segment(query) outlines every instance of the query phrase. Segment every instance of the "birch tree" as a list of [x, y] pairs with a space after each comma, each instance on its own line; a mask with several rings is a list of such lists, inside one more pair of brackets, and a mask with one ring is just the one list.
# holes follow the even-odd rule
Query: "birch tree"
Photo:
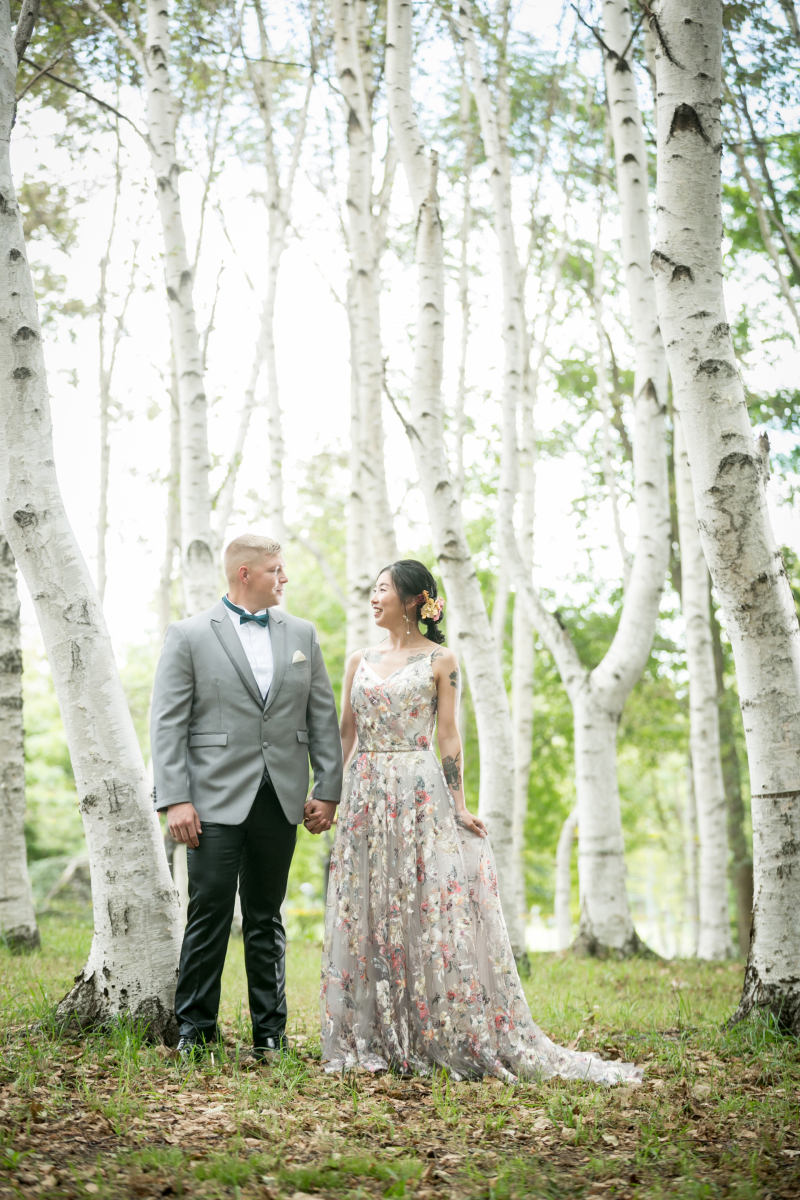
[[351, 341], [354, 396], [358, 409], [351, 423], [356, 488], [364, 503], [361, 511], [368, 547], [373, 581], [378, 570], [398, 557], [397, 543], [386, 484], [382, 408], [384, 369], [380, 315], [381, 261], [386, 245], [386, 233], [397, 154], [390, 140], [386, 152], [382, 184], [376, 189], [373, 164], [375, 155], [374, 109], [380, 66], [374, 56], [374, 19], [368, 0], [332, 0], [336, 72], [347, 124], [348, 172], [345, 226], [351, 272], [348, 294], [348, 317], [351, 322]]
[[691, 473], [678, 411], [674, 415], [674, 468], [681, 554], [681, 603], [685, 622], [686, 658], [689, 676], [690, 736], [691, 760], [699, 839], [699, 930], [697, 954], [700, 959], [715, 960], [725, 959], [733, 955], [727, 888], [728, 851], [726, 798], [721, 762], [718, 699], [710, 621], [709, 579], [695, 513]]
[[172, 1006], [181, 936], [176, 895], [170, 879], [157, 820], [152, 810], [145, 771], [96, 591], [66, 515], [55, 472], [49, 399], [40, 325], [10, 163], [10, 137], [14, 119], [17, 64], [32, 26], [22, 22], [33, 5], [25, 4], [15, 38], [11, 28], [8, 0], [1, 0], [0, 11], [0, 371], [6, 383], [0, 398], [0, 519], [31, 594], [46, 647], [70, 751], [91, 864], [95, 933], [87, 962], [57, 1013], [61, 1018], [77, 1017], [81, 1022], [104, 1021], [122, 1013], [149, 1021], [151, 1036], [173, 1036], [176, 1032]]
[[180, 494], [182, 577], [189, 616], [213, 605], [219, 594], [219, 575], [211, 524], [210, 465], [202, 349], [193, 297], [194, 269], [189, 259], [179, 189], [180, 168], [176, 143], [180, 104], [170, 77], [171, 48], [169, 0], [146, 0], [146, 29], [140, 45], [96, 0], [83, 1], [104, 23], [139, 67], [145, 87], [147, 111], [147, 137], [161, 226], [165, 282], [177, 374], [180, 407], [181, 451]]
[[734, 655], [750, 766], [754, 852], [754, 903], [753, 930], [738, 1018], [757, 1006], [770, 1011], [784, 1027], [800, 1034], [800, 630], [789, 584], [771, 527], [765, 489], [768, 443], [764, 436], [755, 444], [726, 314], [723, 288], [720, 153], [722, 0], [664, 0], [650, 22], [657, 36], [658, 138], [658, 229], [653, 256], [661, 323], [690, 463], [695, 503], [704, 553], [724, 615]]
[[[649, 267], [649, 234], [647, 220], [647, 167], [641, 116], [624, 51], [629, 42], [627, 10], [614, 2], [605, 5], [607, 19], [611, 8], [612, 30], [606, 29], [606, 52], [620, 68], [607, 74], [622, 216], [622, 238], [636, 352], [634, 469], [639, 538], [618, 630], [603, 661], [590, 672], [584, 667], [563, 623], [546, 610], [534, 588], [520, 552], [512, 522], [513, 504], [499, 502], [500, 521], [505, 523], [503, 549], [513, 567], [517, 592], [554, 658], [574, 710], [576, 778], [582, 910], [576, 948], [586, 953], [628, 955], [640, 949], [626, 894], [624, 848], [616, 764], [616, 733], [623, 706], [649, 658], [668, 558], [669, 519], [664, 414], [666, 395], [666, 364], [658, 330], [652, 274]], [[492, 180], [498, 237], [504, 239], [508, 284], [504, 286], [508, 393], [514, 389], [512, 340], [509, 317], [514, 310], [512, 238], [508, 194], [500, 160], [502, 152], [488, 84], [471, 27], [468, 0], [460, 0], [461, 32], [467, 46]], [[511, 428], [510, 404], [505, 400], [504, 427]], [[505, 205], [506, 217], [497, 217], [498, 206]]]
[[20, 609], [15, 562], [8, 540], [0, 533], [0, 713], [0, 830], [0, 937], [13, 949], [33, 949], [40, 942], [27, 866], [27, 855], [24, 825], [26, 809], [23, 717]]
[[477, 720], [481, 765], [479, 811], [489, 830], [497, 863], [502, 906], [515, 957], [527, 964], [521, 927], [517, 916], [516, 877], [513, 861], [512, 799], [514, 786], [512, 725], [502, 672], [480, 586], [466, 538], [459, 502], [445, 455], [442, 393], [442, 370], [444, 327], [444, 252], [437, 191], [438, 159], [424, 144], [415, 113], [411, 89], [412, 39], [412, 5], [404, 0], [389, 0], [387, 13], [386, 80], [390, 124], [411, 195], [417, 238], [418, 305], [410, 415], [406, 423], [431, 528], [435, 552], [450, 606], [455, 611], [460, 653], [464, 658]]

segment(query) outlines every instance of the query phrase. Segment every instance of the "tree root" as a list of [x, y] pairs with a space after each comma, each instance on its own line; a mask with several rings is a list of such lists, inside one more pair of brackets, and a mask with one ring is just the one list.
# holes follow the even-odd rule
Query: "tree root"
[[760, 978], [754, 965], [748, 960], [745, 972], [742, 995], [737, 1009], [723, 1027], [728, 1031], [757, 1012], [768, 1013], [774, 1018], [777, 1028], [781, 1033], [795, 1037], [800, 1037], [800, 978], [780, 984], [766, 983]]
[[146, 1026], [145, 1041], [174, 1047], [179, 1040], [178, 1023], [173, 1010], [166, 1007], [158, 996], [147, 997], [140, 1001], [135, 1008], [112, 1008], [103, 992], [96, 984], [94, 974], [87, 977], [83, 971], [76, 977], [74, 986], [58, 1005], [55, 1012], [56, 1020], [68, 1026], [73, 1026], [83, 1031], [93, 1028], [107, 1027], [123, 1018], [143, 1022]]
[[33, 951], [40, 947], [40, 933], [36, 926], [23, 925], [16, 928], [3, 930], [2, 937], [11, 952], [17, 954]]
[[662, 961], [661, 957], [644, 943], [635, 930], [621, 947], [613, 947], [601, 942], [590, 930], [580, 930], [568, 952], [577, 957], [622, 961], [627, 959], [636, 958], [655, 961]]

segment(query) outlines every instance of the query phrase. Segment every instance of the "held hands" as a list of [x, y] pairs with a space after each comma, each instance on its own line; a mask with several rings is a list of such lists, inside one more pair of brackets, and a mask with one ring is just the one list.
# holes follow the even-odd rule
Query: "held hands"
[[461, 809], [457, 809], [457, 816], [464, 827], [482, 838], [487, 837], [487, 831], [485, 825], [482, 820], [474, 816], [465, 807]]
[[197, 848], [199, 844], [199, 837], [202, 832], [199, 816], [193, 805], [189, 802], [169, 806], [168, 811], [168, 827], [171, 835], [176, 842], [183, 843], [193, 848]]
[[337, 806], [334, 802], [317, 800], [310, 796], [304, 807], [304, 826], [310, 834], [320, 834], [331, 828], [336, 811]]

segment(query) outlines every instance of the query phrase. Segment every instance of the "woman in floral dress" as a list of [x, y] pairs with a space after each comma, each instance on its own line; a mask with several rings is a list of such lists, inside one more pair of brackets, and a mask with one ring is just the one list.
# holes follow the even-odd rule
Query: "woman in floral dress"
[[[371, 597], [375, 624], [387, 634], [378, 647], [355, 652], [347, 663], [341, 729], [346, 772], [331, 863], [322, 967], [321, 1005], [323, 1061], [330, 1072], [354, 1068], [427, 1072], [445, 1066], [456, 1079], [489, 1074], [509, 1081], [518, 1076], [582, 1078], [605, 1083], [641, 1078], [641, 1069], [557, 1046], [535, 1025], [520, 984], [499, 901], [494, 860], [483, 823], [467, 811], [464, 799], [461, 743], [456, 719], [459, 690], [459, 664], [437, 627], [443, 607], [434, 578], [420, 562], [404, 559], [381, 572]], [[442, 765], [431, 747], [436, 726]]]

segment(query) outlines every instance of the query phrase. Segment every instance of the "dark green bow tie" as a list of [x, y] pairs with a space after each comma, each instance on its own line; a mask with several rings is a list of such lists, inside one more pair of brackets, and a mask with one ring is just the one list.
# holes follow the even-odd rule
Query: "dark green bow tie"
[[239, 621], [240, 625], [244, 624], [249, 621], [255, 622], [263, 628], [267, 627], [269, 623], [269, 614], [267, 609], [263, 615], [256, 615], [249, 613], [230, 602], [227, 596], [223, 596], [223, 603], [232, 611], [239, 615]]

